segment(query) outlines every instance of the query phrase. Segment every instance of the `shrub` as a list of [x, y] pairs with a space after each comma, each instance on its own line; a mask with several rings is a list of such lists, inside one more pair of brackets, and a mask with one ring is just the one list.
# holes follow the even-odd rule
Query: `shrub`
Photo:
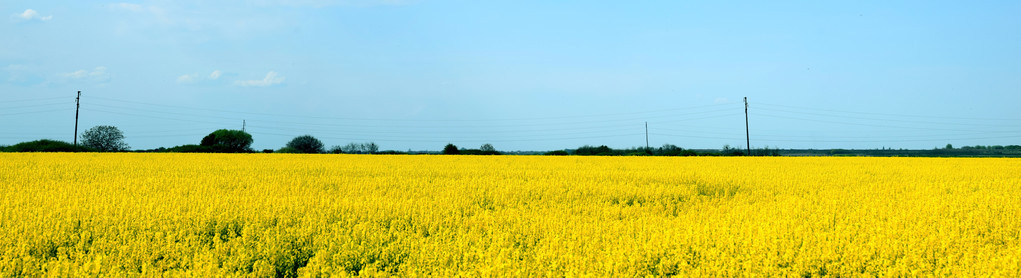
[[190, 144], [186, 145], [177, 146], [170, 148], [166, 149], [167, 152], [190, 153], [206, 153], [215, 152], [214, 147], [212, 146], [205, 146], [199, 145]]
[[298, 152], [303, 153], [325, 153], [324, 144], [318, 139], [310, 135], [304, 135], [296, 137], [286, 144], [286, 148], [294, 149]]
[[561, 156], [566, 156], [570, 154], [566, 151], [562, 150], [554, 150], [556, 151], [551, 151], [544, 154], [544, 155]]
[[443, 154], [449, 155], [453, 155], [460, 154], [460, 150], [454, 145], [452, 144], [448, 144], [444, 147], [443, 152]]
[[596, 147], [586, 145], [578, 148], [574, 153], [576, 155], [594, 155], [605, 156], [614, 154], [612, 149], [607, 146], [603, 145]]
[[282, 148], [275, 151], [275, 153], [303, 153], [299, 150], [291, 147], [286, 147], [286, 146]]
[[209, 147], [210, 151], [207, 152], [228, 152], [232, 153], [247, 152], [251, 152], [250, 146], [254, 141], [251, 135], [241, 130], [235, 130], [221, 129], [213, 132], [205, 137], [201, 141], [201, 146]]
[[70, 143], [55, 140], [43, 139], [39, 140], [19, 143], [14, 145], [3, 148], [3, 151], [8, 152], [85, 152], [96, 151], [92, 149], [84, 146], [76, 146]]

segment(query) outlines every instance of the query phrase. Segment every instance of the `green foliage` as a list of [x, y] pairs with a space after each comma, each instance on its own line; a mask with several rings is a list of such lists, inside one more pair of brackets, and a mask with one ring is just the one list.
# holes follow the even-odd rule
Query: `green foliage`
[[187, 144], [189, 145], [184, 145], [172, 147], [166, 149], [167, 152], [188, 153], [207, 153], [218, 152], [214, 146], [205, 146], [201, 145]]
[[500, 152], [496, 150], [494, 146], [492, 144], [486, 143], [481, 146], [479, 150], [480, 150], [482, 155], [497, 155], [501, 154]]
[[325, 153], [324, 144], [320, 140], [310, 135], [303, 135], [296, 137], [286, 144], [286, 148], [289, 148], [301, 153]]
[[653, 153], [654, 155], [665, 156], [694, 156], [699, 155], [694, 151], [690, 150], [686, 150], [675, 145], [669, 144], [665, 144]]
[[460, 150], [454, 145], [452, 144], [448, 144], [444, 147], [443, 152], [443, 154], [449, 155], [453, 155], [460, 154]]
[[492, 145], [487, 143], [481, 146], [480, 149], [460, 149], [458, 154], [467, 155], [498, 155], [503, 154], [496, 150]]
[[612, 149], [605, 145], [602, 145], [598, 147], [594, 147], [587, 145], [583, 145], [585, 146], [580, 147], [574, 151], [574, 155], [595, 155], [604, 156], [615, 155]]
[[326, 152], [332, 154], [339, 154], [344, 153], [343, 149], [344, 148], [338, 145], [335, 145], [328, 149]]
[[559, 156], [566, 156], [570, 154], [566, 151], [562, 150], [556, 150], [545, 153], [544, 155]]
[[330, 153], [337, 153], [362, 154], [370, 154], [377, 153], [379, 148], [378, 145], [373, 142], [367, 142], [365, 143], [350, 143], [342, 147], [338, 146], [332, 147]]
[[44, 139], [40, 140], [19, 143], [11, 146], [0, 148], [0, 151], [7, 152], [90, 152], [96, 150], [82, 146], [76, 146], [70, 143], [55, 140]]
[[230, 153], [251, 152], [250, 146], [253, 142], [252, 136], [244, 131], [236, 130], [221, 129], [213, 132], [202, 139], [200, 147], [201, 146], [209, 147], [210, 151], [208, 152], [226, 152]]
[[117, 128], [113, 126], [100, 125], [91, 128], [87, 130], [80, 135], [81, 141], [81, 145], [87, 147], [94, 149], [98, 151], [108, 152], [127, 151], [130, 147], [122, 140], [125, 138], [122, 132]]
[[275, 151], [275, 153], [303, 153], [299, 150], [291, 147], [285, 147], [287, 146]]
[[780, 156], [780, 149], [778, 148], [771, 148], [767, 146], [768, 147], [758, 148], [752, 149], [752, 154], [750, 155], [757, 156]]
[[723, 149], [722, 149], [720, 154], [726, 156], [741, 156], [746, 155], [745, 151], [741, 149], [738, 148], [734, 148], [729, 145], [724, 145]]

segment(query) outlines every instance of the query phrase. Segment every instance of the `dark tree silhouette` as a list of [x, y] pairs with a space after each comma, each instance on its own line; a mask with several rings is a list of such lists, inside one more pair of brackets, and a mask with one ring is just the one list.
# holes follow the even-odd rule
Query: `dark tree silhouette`
[[235, 130], [221, 129], [213, 132], [202, 139], [201, 146], [209, 147], [216, 152], [230, 152], [234, 153], [241, 152], [250, 152], [250, 145], [252, 144], [253, 140], [251, 135], [241, 130]]
[[310, 135], [304, 135], [296, 137], [286, 144], [286, 148], [291, 148], [299, 152], [304, 153], [325, 153], [324, 144], [320, 140]]
[[113, 151], [125, 151], [129, 149], [129, 146], [123, 141], [124, 137], [123, 133], [117, 128], [113, 126], [108, 126], [102, 125], [93, 127], [81, 134], [82, 145], [100, 151], [108, 152]]
[[460, 152], [458, 148], [454, 145], [452, 144], [448, 144], [444, 147], [443, 152], [443, 154], [453, 155], [460, 154]]

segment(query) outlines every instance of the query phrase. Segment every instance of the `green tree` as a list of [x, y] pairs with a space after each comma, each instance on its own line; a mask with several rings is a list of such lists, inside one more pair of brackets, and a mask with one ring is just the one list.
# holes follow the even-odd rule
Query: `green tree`
[[129, 146], [123, 141], [124, 137], [123, 133], [118, 128], [111, 126], [102, 125], [93, 127], [81, 134], [82, 144], [83, 146], [106, 152], [115, 151], [125, 151], [129, 149]]
[[488, 143], [486, 143], [480, 147], [480, 153], [484, 155], [497, 155], [501, 154], [500, 152], [496, 150], [494, 146]]
[[253, 142], [252, 136], [244, 131], [236, 130], [221, 129], [213, 132], [202, 139], [201, 146], [209, 147], [213, 152], [228, 152], [232, 153], [247, 152], [251, 151], [250, 146]]
[[302, 153], [325, 153], [324, 144], [320, 140], [310, 135], [303, 135], [296, 137], [286, 144], [286, 147], [294, 149]]
[[333, 148], [339, 148], [339, 152], [340, 151], [344, 153], [355, 154], [371, 154], [378, 153], [379, 149], [379, 146], [373, 142], [359, 143], [354, 143], [352, 142], [342, 147], [336, 146]]
[[335, 145], [327, 150], [327, 153], [335, 154], [339, 154], [344, 153], [343, 147], [338, 145]]
[[370, 154], [374, 154], [379, 152], [379, 146], [373, 142], [363, 143], [363, 150], [364, 148], [366, 152]]
[[443, 154], [452, 155], [460, 154], [460, 152], [458, 148], [454, 145], [452, 144], [448, 144], [444, 147], [443, 152]]
[[574, 153], [576, 155], [590, 155], [607, 156], [614, 155], [613, 149], [612, 149], [605, 145], [603, 145], [596, 147], [591, 146], [587, 145], [584, 145], [575, 150]]

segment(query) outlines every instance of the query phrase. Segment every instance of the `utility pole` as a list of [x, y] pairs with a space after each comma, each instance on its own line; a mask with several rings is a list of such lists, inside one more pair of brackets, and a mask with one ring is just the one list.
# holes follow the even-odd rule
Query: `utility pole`
[[648, 124], [646, 120], [645, 124], [646, 146], [646, 151], [647, 153], [651, 152], [650, 150], [649, 143], [648, 128]]
[[245, 132], [246, 126], [246, 120], [243, 120], [243, 132]]
[[76, 107], [75, 124], [74, 145], [77, 146], [77, 137], [78, 123], [78, 119], [80, 104], [80, 99], [81, 91], [77, 91], [76, 103]]
[[747, 155], [751, 156], [750, 145], [750, 138], [748, 124], [748, 106], [747, 97], [744, 97], [745, 110], [746, 122], [746, 137], [747, 151]]

